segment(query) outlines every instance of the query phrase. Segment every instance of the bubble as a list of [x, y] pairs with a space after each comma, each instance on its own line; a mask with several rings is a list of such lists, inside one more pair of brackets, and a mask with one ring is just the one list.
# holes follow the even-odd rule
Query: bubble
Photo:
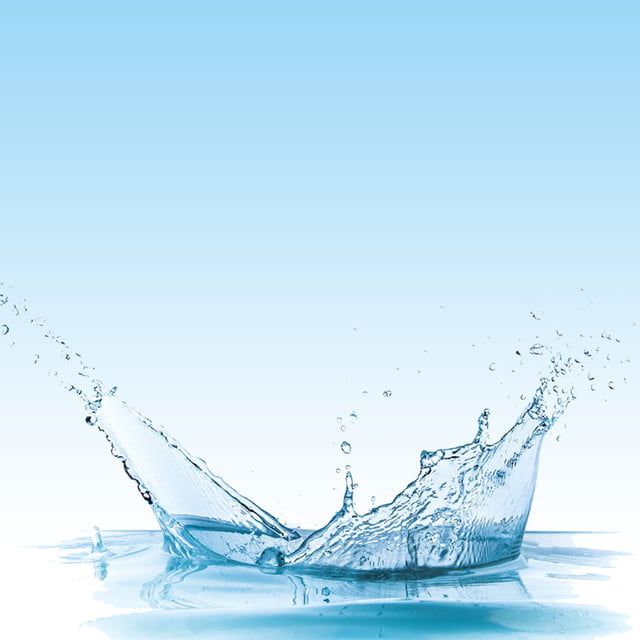
[[341, 468], [339, 467], [337, 467], [335, 471], [336, 471], [337, 474], [340, 474], [341, 472]]
[[490, 363], [488, 369], [491, 371], [495, 371], [496, 369], [496, 364], [497, 363], [494, 362]]
[[561, 330], [557, 329], [556, 330], [556, 334], [559, 336], [563, 336], [563, 332]]
[[346, 454], [350, 454], [352, 449], [351, 445], [348, 441], [343, 441], [340, 446], [342, 452]]
[[610, 390], [614, 390], [615, 386], [613, 381], [609, 381], [608, 386], [608, 387]]
[[0, 324], [0, 335], [7, 335], [9, 332], [9, 328], [6, 324], [2, 324], [1, 326]]
[[347, 428], [346, 425], [342, 424], [340, 427], [340, 431], [343, 432], [345, 432]]
[[353, 420], [357, 420], [358, 418], [357, 412], [353, 411], [349, 414], [349, 417], [353, 419]]
[[368, 391], [367, 390], [363, 390], [362, 393], [362, 395], [367, 395], [368, 393]]
[[331, 592], [330, 588], [325, 586], [325, 587], [322, 588], [321, 592], [323, 596], [328, 596], [332, 593]]
[[279, 567], [283, 566], [285, 561], [284, 554], [278, 549], [274, 547], [269, 547], [264, 550], [261, 555], [257, 562], [257, 564], [264, 566]]
[[94, 414], [88, 414], [85, 419], [86, 423], [93, 426], [97, 423], [97, 416]]
[[5, 294], [0, 294], [0, 307], [8, 302], [8, 296]]
[[526, 396], [525, 394], [521, 394], [520, 397], [520, 399], [524, 401], [525, 399], [526, 401]]
[[540, 343], [535, 343], [530, 347], [529, 352], [533, 355], [541, 355], [544, 353], [545, 347]]
[[589, 372], [587, 378], [590, 381], [594, 380], [595, 378], [591, 372]]
[[386, 390], [384, 390], [382, 395], [384, 396], [382, 397], [391, 397], [392, 395], [392, 391], [388, 389]]
[[535, 320], [541, 320], [543, 314], [538, 312], [531, 311], [530, 313], [531, 317]]

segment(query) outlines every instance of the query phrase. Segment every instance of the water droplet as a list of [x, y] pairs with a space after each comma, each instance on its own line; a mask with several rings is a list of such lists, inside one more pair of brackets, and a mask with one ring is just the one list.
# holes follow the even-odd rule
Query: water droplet
[[274, 547], [269, 547], [264, 550], [261, 555], [256, 563], [263, 566], [280, 567], [284, 565], [285, 559], [282, 551]]
[[9, 331], [9, 327], [5, 324], [1, 324], [3, 325], [0, 325], [0, 335], [7, 335]]
[[325, 586], [325, 587], [322, 588], [321, 592], [323, 596], [328, 596], [332, 593], [331, 592], [330, 588]]
[[490, 371], [495, 371], [496, 369], [496, 364], [497, 363], [493, 362], [491, 363], [490, 363], [489, 367], [488, 367]]
[[610, 390], [614, 390], [615, 386], [613, 381], [609, 381], [608, 386]]
[[107, 550], [104, 544], [101, 534], [100, 529], [96, 526], [93, 527], [92, 544], [92, 553], [103, 553]]
[[382, 395], [385, 397], [391, 397], [392, 395], [392, 391], [390, 390], [384, 390]]
[[351, 452], [351, 445], [348, 441], [343, 441], [340, 446], [343, 453], [348, 454], [352, 453]]
[[544, 353], [545, 347], [540, 343], [535, 343], [530, 347], [529, 352], [533, 355], [541, 355]]
[[85, 420], [87, 424], [91, 425], [95, 425], [97, 422], [97, 416], [94, 414], [90, 414], [86, 416]]

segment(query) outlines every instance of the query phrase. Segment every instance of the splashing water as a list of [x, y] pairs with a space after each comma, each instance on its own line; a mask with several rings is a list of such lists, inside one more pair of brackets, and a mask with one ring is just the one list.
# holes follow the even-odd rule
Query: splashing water
[[[551, 372], [541, 378], [539, 387], [514, 424], [497, 442], [488, 443], [489, 411], [485, 409], [480, 415], [474, 440], [461, 446], [422, 452], [417, 477], [391, 501], [360, 515], [354, 508], [354, 480], [348, 469], [342, 507], [321, 529], [311, 532], [289, 528], [213, 474], [202, 460], [191, 455], [161, 428], [118, 397], [116, 386], [107, 391], [93, 369], [40, 319], [30, 319], [28, 323], [44, 330], [43, 337], [61, 350], [63, 366], [49, 373], [84, 402], [86, 425], [97, 428], [106, 438], [113, 454], [153, 511], [164, 535], [166, 549], [176, 555], [208, 561], [222, 560], [273, 567], [303, 566], [355, 571], [443, 570], [477, 566], [515, 558], [519, 553], [535, 487], [538, 459], [543, 438], [575, 397], [569, 374], [585, 370], [579, 359], [557, 355], [551, 358]], [[107, 552], [97, 529], [93, 540], [95, 553]], [[28, 307], [14, 305], [15, 314], [26, 318]], [[541, 356], [546, 347], [536, 343], [530, 353]], [[340, 449], [349, 454], [352, 447], [345, 440]], [[2, 332], [7, 333], [10, 326], [2, 324]], [[391, 397], [391, 390], [385, 390], [382, 396]], [[4, 307], [9, 299], [3, 293]]]

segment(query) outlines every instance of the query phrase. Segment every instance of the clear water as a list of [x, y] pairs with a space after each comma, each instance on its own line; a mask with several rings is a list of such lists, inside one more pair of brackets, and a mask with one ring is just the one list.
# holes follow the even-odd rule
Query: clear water
[[[423, 451], [418, 457], [416, 478], [389, 502], [360, 514], [354, 509], [352, 472], [346, 472], [343, 504], [324, 527], [314, 531], [298, 530], [281, 522], [209, 470], [204, 461], [190, 454], [162, 428], [121, 399], [118, 388], [107, 388], [86, 361], [38, 318], [31, 318], [26, 305], [15, 305], [2, 293], [0, 307], [12, 310], [11, 319], [1, 326], [5, 340], [21, 322], [40, 330], [42, 342], [33, 363], [42, 362], [41, 353], [52, 347], [62, 361], [48, 372], [83, 403], [86, 424], [105, 435], [112, 453], [156, 516], [161, 532], [124, 532], [103, 537], [97, 529], [90, 544], [82, 540], [65, 545], [66, 560], [94, 564], [96, 578], [109, 582], [114, 596], [141, 599], [155, 610], [172, 609], [171, 615], [151, 613], [100, 623], [117, 637], [230, 637], [292, 637], [312, 623], [318, 628], [309, 637], [413, 637], [418, 630], [431, 629], [430, 635], [469, 633], [492, 635], [519, 630], [524, 632], [547, 631], [585, 636], [586, 629], [623, 626], [621, 619], [601, 609], [558, 605], [559, 599], [549, 596], [573, 580], [600, 580], [600, 575], [583, 569], [609, 561], [607, 552], [578, 552], [565, 541], [523, 537], [534, 492], [541, 442], [576, 396], [576, 389], [591, 384], [594, 348], [584, 349], [578, 354], [553, 353], [540, 342], [530, 346], [532, 356], [547, 356], [548, 370], [510, 429], [496, 442], [488, 442], [489, 410], [482, 411], [472, 441], [456, 447]], [[544, 574], [545, 606], [531, 594], [529, 583], [536, 584]]]
[[54, 549], [64, 562], [86, 564], [94, 574], [90, 585], [98, 599], [114, 607], [118, 613], [89, 623], [114, 639], [178, 638], [299, 639], [437, 638], [550, 637], [597, 638], [630, 630], [627, 617], [603, 607], [617, 580], [617, 567], [627, 559], [615, 536], [602, 534], [526, 533], [519, 556], [511, 561], [478, 569], [456, 570], [435, 574], [404, 572], [383, 575], [320, 571], [297, 567], [272, 568], [175, 556], [166, 552], [161, 532], [148, 531], [106, 533], [98, 547], [89, 537], [63, 543]]

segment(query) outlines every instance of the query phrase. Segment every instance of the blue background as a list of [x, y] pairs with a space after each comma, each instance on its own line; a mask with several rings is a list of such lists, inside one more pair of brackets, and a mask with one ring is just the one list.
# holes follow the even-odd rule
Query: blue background
[[[457, 444], [471, 437], [481, 408], [494, 409], [495, 437], [511, 424], [536, 384], [539, 362], [511, 373], [513, 349], [552, 335], [617, 331], [631, 365], [606, 372], [616, 389], [580, 397], [567, 415], [566, 436], [546, 445], [531, 525], [540, 528], [613, 528], [633, 522], [637, 508], [634, 468], [638, 441], [635, 407], [638, 302], [640, 57], [637, 2], [0, 2], [0, 277], [81, 351], [126, 398], [160, 421], [239, 490], [293, 524], [319, 524], [338, 506], [345, 462], [352, 462], [363, 506], [390, 497], [415, 475], [420, 449]], [[1, 420], [5, 455], [0, 474], [6, 511], [52, 512], [58, 517], [122, 525], [152, 522], [96, 432], [87, 429], [77, 405], [30, 365], [38, 345], [23, 341], [2, 353]], [[357, 410], [360, 419], [342, 435], [335, 420]], [[338, 450], [343, 437], [354, 444], [350, 459]]]

